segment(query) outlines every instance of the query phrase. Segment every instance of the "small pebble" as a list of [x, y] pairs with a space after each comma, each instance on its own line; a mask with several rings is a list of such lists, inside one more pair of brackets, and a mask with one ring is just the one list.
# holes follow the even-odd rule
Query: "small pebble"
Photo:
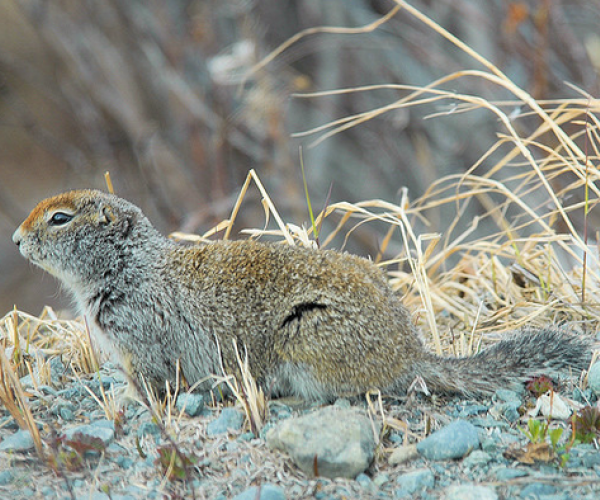
[[520, 497], [526, 499], [536, 499], [542, 495], [548, 495], [556, 493], [556, 488], [550, 484], [542, 483], [536, 482], [538, 483], [532, 483], [526, 486], [522, 489], [520, 493]]
[[511, 390], [505, 389], [497, 389], [492, 398], [492, 400], [496, 401], [507, 402], [519, 402], [519, 407], [522, 403], [521, 396], [516, 392]]
[[488, 411], [490, 407], [483, 405], [468, 405], [470, 406], [465, 406], [460, 409], [457, 416], [461, 418], [476, 415], [480, 413], [484, 413]]
[[403, 474], [396, 479], [396, 484], [401, 488], [394, 493], [396, 497], [401, 498], [404, 496], [412, 495], [425, 489], [434, 487], [435, 481], [433, 472], [428, 467]]
[[529, 474], [525, 471], [520, 469], [505, 467], [500, 467], [496, 469], [495, 468], [494, 472], [496, 476], [499, 481], [507, 481], [515, 478], [527, 476]]
[[388, 474], [386, 473], [378, 473], [373, 479], [373, 483], [378, 487], [380, 487], [384, 485], [389, 482], [390, 479]]
[[587, 468], [592, 468], [600, 465], [600, 453], [596, 452], [588, 453], [584, 454], [581, 458], [582, 464]]
[[133, 460], [127, 457], [120, 456], [116, 458], [115, 463], [120, 467], [123, 469], [129, 469], [133, 464]]
[[486, 452], [490, 453], [494, 453], [497, 449], [497, 444], [495, 440], [491, 438], [486, 438], [482, 441], [481, 445], [481, 449]]
[[512, 423], [517, 422], [521, 416], [518, 409], [522, 406], [521, 401], [508, 401], [510, 402], [499, 403], [494, 405], [490, 412], [495, 416], [503, 416], [507, 420]]
[[463, 484], [461, 485], [452, 485], [445, 490], [445, 500], [498, 500], [498, 496], [495, 490], [490, 487], [471, 484]]
[[251, 441], [256, 438], [255, 434], [252, 432], [244, 432], [246, 433], [242, 433], [238, 438], [238, 440], [243, 441]]
[[94, 492], [91, 496], [87, 495], [85, 498], [93, 500], [136, 500], [135, 496], [129, 495], [112, 494], [109, 496], [108, 494], [101, 492]]
[[479, 417], [470, 419], [469, 422], [473, 425], [480, 427], [487, 428], [495, 428], [508, 429], [511, 425], [507, 422], [499, 421], [493, 418], [488, 416], [483, 418]]
[[477, 429], [471, 424], [463, 420], [456, 420], [445, 427], [435, 432], [422, 441], [417, 444], [417, 450], [421, 455], [430, 460], [443, 460], [459, 458], [463, 457], [473, 450], [479, 448], [479, 438]]
[[287, 500], [283, 490], [277, 486], [269, 484], [263, 484], [260, 488], [260, 494], [258, 494], [259, 487], [255, 486], [251, 487], [233, 498], [233, 500]]
[[137, 435], [139, 439], [145, 436], [160, 436], [161, 432], [159, 426], [152, 422], [144, 422], [137, 428]]
[[355, 479], [358, 484], [362, 487], [366, 489], [370, 488], [371, 487], [373, 482], [369, 476], [364, 473], [360, 473]]
[[187, 415], [191, 417], [199, 416], [201, 414], [204, 407], [204, 398], [201, 394], [191, 393], [181, 393], [177, 398], [176, 403], [176, 407], [178, 411], [184, 410]]
[[19, 429], [18, 425], [15, 420], [11, 417], [7, 417], [0, 419], [0, 428], [2, 429], [13, 430], [17, 430]]
[[349, 400], [345, 398], [340, 398], [335, 401], [334, 406], [341, 408], [345, 408], [346, 409], [351, 408], [351, 404]]
[[12, 471], [8, 470], [7, 470], [0, 472], [0, 485], [6, 485], [12, 482], [14, 477]]
[[375, 441], [372, 422], [364, 412], [333, 406], [329, 406], [302, 416], [281, 421], [267, 433], [267, 443], [270, 448], [282, 451], [289, 455], [294, 464], [310, 477], [316, 475], [328, 478], [344, 477], [353, 478], [368, 468], [373, 459], [375, 448]]
[[588, 387], [597, 397], [600, 396], [600, 362], [596, 362], [590, 369], [588, 373], [587, 378]]
[[473, 468], [474, 467], [480, 467], [485, 465], [491, 461], [492, 459], [491, 455], [483, 451], [479, 450], [475, 450], [465, 458], [463, 462], [465, 466]]
[[34, 442], [32, 437], [29, 431], [19, 430], [10, 436], [4, 439], [0, 444], [0, 451], [11, 452], [23, 452], [30, 451], [34, 449]]
[[574, 400], [577, 402], [582, 403], [589, 404], [589, 403], [592, 399], [593, 394], [591, 389], [589, 387], [583, 391], [576, 387], [573, 391], [572, 398]]
[[62, 419], [66, 421], [72, 421], [76, 418], [73, 412], [70, 408], [66, 407], [61, 407], [59, 410], [59, 414]]
[[74, 427], [65, 431], [65, 437], [69, 440], [77, 439], [76, 435], [80, 434], [88, 438], [99, 438], [107, 447], [114, 439], [114, 427], [111, 427], [112, 422], [101, 420], [91, 424]]
[[47, 385], [39, 385], [37, 390], [41, 393], [46, 395], [57, 396], [57, 391], [53, 388]]
[[416, 444], [411, 444], [394, 449], [388, 460], [390, 465], [396, 465], [404, 463], [414, 459], [418, 457], [419, 455]]
[[244, 414], [233, 408], [223, 408], [219, 417], [208, 424], [207, 429], [207, 436], [215, 436], [226, 433], [230, 430], [235, 431], [240, 430], [244, 422]]

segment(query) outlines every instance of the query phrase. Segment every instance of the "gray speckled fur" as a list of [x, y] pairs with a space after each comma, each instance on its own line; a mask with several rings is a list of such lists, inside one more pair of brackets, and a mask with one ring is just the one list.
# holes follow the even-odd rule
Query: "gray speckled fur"
[[[403, 392], [419, 374], [432, 391], [475, 393], [489, 393], [500, 387], [512, 386], [534, 374], [555, 372], [569, 368], [579, 371], [589, 363], [591, 341], [558, 329], [521, 332], [470, 358], [439, 358], [426, 350], [408, 314], [382, 274], [370, 261], [348, 254], [249, 241], [213, 243], [191, 247], [179, 246], [158, 233], [139, 209], [127, 201], [96, 191], [75, 191], [42, 201], [13, 236], [24, 256], [64, 281], [102, 346], [119, 356], [124, 367], [134, 376], [141, 375], [160, 389], [166, 381], [175, 382], [177, 361], [189, 385], [220, 371], [221, 360], [227, 371], [236, 372], [234, 340], [241, 352], [248, 351], [251, 371], [261, 385], [279, 395], [296, 395], [309, 399], [331, 399], [343, 394], [359, 394], [376, 387], [389, 392]], [[48, 221], [57, 210], [73, 217], [68, 223], [56, 226]]]

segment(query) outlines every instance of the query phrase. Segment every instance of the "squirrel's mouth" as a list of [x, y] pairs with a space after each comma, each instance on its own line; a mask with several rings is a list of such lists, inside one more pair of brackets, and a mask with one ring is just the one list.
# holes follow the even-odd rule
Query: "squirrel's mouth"
[[29, 252], [27, 250], [27, 246], [22, 244], [19, 244], [18, 248], [21, 255], [28, 260], [33, 263], [37, 265], [39, 265], [36, 261], [35, 257]]
[[27, 251], [27, 247], [23, 245], [19, 245], [19, 251], [23, 257], [29, 261], [30, 263], [35, 265], [39, 267], [48, 272], [51, 272], [45, 264], [33, 254]]

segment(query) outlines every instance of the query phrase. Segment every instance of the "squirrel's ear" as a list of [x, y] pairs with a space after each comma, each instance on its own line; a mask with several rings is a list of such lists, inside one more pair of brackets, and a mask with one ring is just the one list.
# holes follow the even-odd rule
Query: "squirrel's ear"
[[98, 223], [103, 226], [108, 225], [114, 222], [116, 218], [115, 214], [110, 207], [105, 205], [100, 205], [98, 212]]

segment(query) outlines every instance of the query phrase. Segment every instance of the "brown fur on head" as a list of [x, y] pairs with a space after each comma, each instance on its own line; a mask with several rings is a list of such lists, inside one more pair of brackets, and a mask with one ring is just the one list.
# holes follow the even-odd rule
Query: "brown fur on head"
[[[125, 245], [134, 222], [143, 217], [140, 210], [133, 205], [112, 195], [93, 190], [79, 190], [69, 192], [41, 201], [13, 234], [13, 241], [17, 244], [22, 255], [32, 262], [70, 285], [75, 286], [90, 278], [88, 271], [92, 267], [96, 276], [108, 271], [116, 264], [115, 260], [119, 254], [116, 250]], [[101, 241], [102, 248], [97, 247]]]

